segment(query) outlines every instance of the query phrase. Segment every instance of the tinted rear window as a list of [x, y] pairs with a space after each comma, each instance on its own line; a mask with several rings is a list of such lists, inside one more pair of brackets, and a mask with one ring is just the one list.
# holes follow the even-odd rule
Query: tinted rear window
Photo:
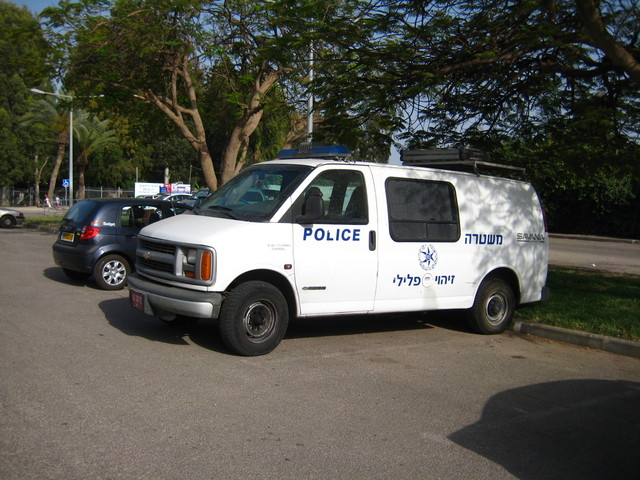
[[83, 223], [88, 220], [96, 205], [93, 201], [88, 200], [84, 200], [75, 204], [65, 216], [64, 219], [68, 221], [73, 222]]
[[457, 205], [454, 188], [451, 184], [443, 182], [395, 178], [387, 179], [386, 186], [390, 231], [391, 238], [398, 242], [427, 241], [454, 242], [458, 240], [460, 235], [460, 230]]

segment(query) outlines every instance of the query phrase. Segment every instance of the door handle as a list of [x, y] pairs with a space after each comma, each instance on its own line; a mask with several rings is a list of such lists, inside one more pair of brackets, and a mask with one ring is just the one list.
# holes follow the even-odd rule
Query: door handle
[[376, 232], [372, 230], [372, 231], [369, 232], [369, 250], [371, 251], [375, 251], [376, 249]]

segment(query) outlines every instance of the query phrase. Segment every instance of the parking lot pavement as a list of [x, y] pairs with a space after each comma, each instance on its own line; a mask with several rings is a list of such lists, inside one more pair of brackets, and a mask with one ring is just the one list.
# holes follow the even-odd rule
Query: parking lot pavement
[[0, 290], [3, 299], [0, 316], [0, 400], [0, 479], [64, 478], [69, 479], [209, 479], [213, 478], [272, 479], [328, 478], [377, 479], [635, 478], [640, 467], [640, 359], [508, 333], [494, 337], [471, 334], [457, 314], [338, 317], [293, 322], [282, 344], [272, 354], [254, 359], [231, 356], [218, 339], [215, 322], [200, 322], [188, 328], [171, 327], [129, 308], [126, 291], [111, 292], [68, 280], [51, 259], [52, 235], [28, 229], [0, 230]]

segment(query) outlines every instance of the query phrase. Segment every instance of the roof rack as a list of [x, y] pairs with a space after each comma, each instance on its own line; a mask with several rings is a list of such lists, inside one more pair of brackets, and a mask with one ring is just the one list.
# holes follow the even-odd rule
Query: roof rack
[[402, 164], [406, 166], [418, 166], [461, 171], [470, 171], [478, 175], [480, 174], [480, 167], [485, 167], [493, 169], [503, 169], [526, 173], [525, 168], [496, 163], [488, 161], [490, 157], [489, 154], [479, 149], [471, 148], [434, 148], [432, 149], [406, 150], [401, 151], [401, 156]]

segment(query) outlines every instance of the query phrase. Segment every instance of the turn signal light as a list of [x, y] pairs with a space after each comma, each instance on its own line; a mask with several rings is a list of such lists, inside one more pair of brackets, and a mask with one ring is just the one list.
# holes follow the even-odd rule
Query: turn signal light
[[201, 259], [200, 276], [201, 280], [205, 281], [209, 281], [211, 279], [212, 269], [212, 253], [209, 251], [203, 251]]

